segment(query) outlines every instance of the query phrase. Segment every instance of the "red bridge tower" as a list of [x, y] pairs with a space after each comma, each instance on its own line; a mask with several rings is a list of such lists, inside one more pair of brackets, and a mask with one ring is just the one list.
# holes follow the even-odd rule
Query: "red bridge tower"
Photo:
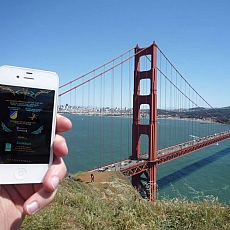
[[[146, 171], [140, 173], [132, 176], [132, 185], [138, 189], [143, 186], [142, 180], [148, 181], [149, 187], [149, 198], [151, 202], [156, 200], [157, 185], [156, 184], [157, 180], [156, 176], [157, 172], [157, 166], [155, 162], [156, 158], [157, 146], [157, 71], [156, 66], [157, 50], [157, 46], [155, 42], [147, 48], [143, 49], [136, 46], [135, 51], [135, 58], [134, 81], [133, 108], [133, 116], [132, 139], [133, 140], [132, 147], [132, 158], [137, 159], [141, 157], [140, 148], [140, 138], [142, 134], [147, 135], [149, 140], [148, 151], [148, 166]], [[143, 104], [148, 104], [150, 109], [149, 120], [149, 124], [140, 124], [140, 106]], [[140, 82], [144, 79], [150, 79], [150, 95], [140, 95]], [[146, 56], [150, 57], [151, 66], [150, 70], [144, 71], [140, 71], [140, 61], [142, 56]], [[145, 177], [140, 177], [144, 173]]]

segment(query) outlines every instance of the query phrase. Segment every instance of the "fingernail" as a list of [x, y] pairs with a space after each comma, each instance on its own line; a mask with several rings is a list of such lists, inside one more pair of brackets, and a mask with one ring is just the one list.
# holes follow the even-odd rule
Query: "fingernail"
[[58, 186], [60, 181], [58, 177], [55, 176], [51, 178], [51, 184], [54, 190], [56, 190]]
[[39, 204], [35, 201], [27, 205], [27, 210], [30, 215], [35, 214], [38, 210], [39, 212]]

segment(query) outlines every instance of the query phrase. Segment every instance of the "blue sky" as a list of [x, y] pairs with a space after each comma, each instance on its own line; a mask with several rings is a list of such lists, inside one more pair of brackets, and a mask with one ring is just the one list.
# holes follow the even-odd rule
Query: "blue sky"
[[26, 0], [22, 1], [10, 0], [6, 1], [0, 0], [0, 29], [1, 33], [0, 46], [0, 65], [12, 65], [49, 70], [57, 72], [60, 78], [60, 83], [62, 84], [71, 80], [110, 60], [138, 44], [141, 48], [147, 46], [154, 41], [191, 85], [214, 107], [229, 106], [230, 64], [230, 0], [195, 0], [191, 1], [179, 0], [144, 0], [140, 1], [126, 0], [83, 0], [72, 0], [60, 1], [42, 0], [38, 1]]

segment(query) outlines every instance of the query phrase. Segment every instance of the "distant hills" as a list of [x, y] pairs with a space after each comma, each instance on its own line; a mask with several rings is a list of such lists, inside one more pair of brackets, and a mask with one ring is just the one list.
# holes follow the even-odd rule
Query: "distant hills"
[[207, 121], [207, 120], [216, 122], [221, 123], [229, 123], [230, 125], [230, 106], [226, 106], [228, 107], [216, 108], [212, 108], [208, 109], [203, 107], [198, 107], [187, 109], [182, 109], [168, 110], [158, 109], [158, 116], [161, 117], [173, 117], [177, 118], [194, 119], [198, 119], [202, 120]]
[[221, 109], [230, 109], [230, 106], [226, 106], [228, 107], [224, 107]]

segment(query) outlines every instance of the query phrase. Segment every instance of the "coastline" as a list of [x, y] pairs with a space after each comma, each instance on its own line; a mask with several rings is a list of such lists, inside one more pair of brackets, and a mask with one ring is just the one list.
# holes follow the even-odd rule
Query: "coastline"
[[[80, 116], [95, 116], [112, 117], [117, 117], [128, 118], [132, 118], [133, 116], [133, 114], [119, 114], [99, 113], [90, 113], [72, 112], [62, 112], [58, 111], [58, 114], [63, 114], [61, 115], [68, 114]], [[168, 116], [166, 117], [161, 115], [157, 117], [157, 120], [171, 119], [172, 120], [182, 120], [199, 122], [202, 124], [223, 124], [223, 123], [211, 120], [212, 119], [189, 118], [183, 118]], [[141, 118], [149, 118], [149, 116], [145, 114], [146, 115], [142, 115]]]

